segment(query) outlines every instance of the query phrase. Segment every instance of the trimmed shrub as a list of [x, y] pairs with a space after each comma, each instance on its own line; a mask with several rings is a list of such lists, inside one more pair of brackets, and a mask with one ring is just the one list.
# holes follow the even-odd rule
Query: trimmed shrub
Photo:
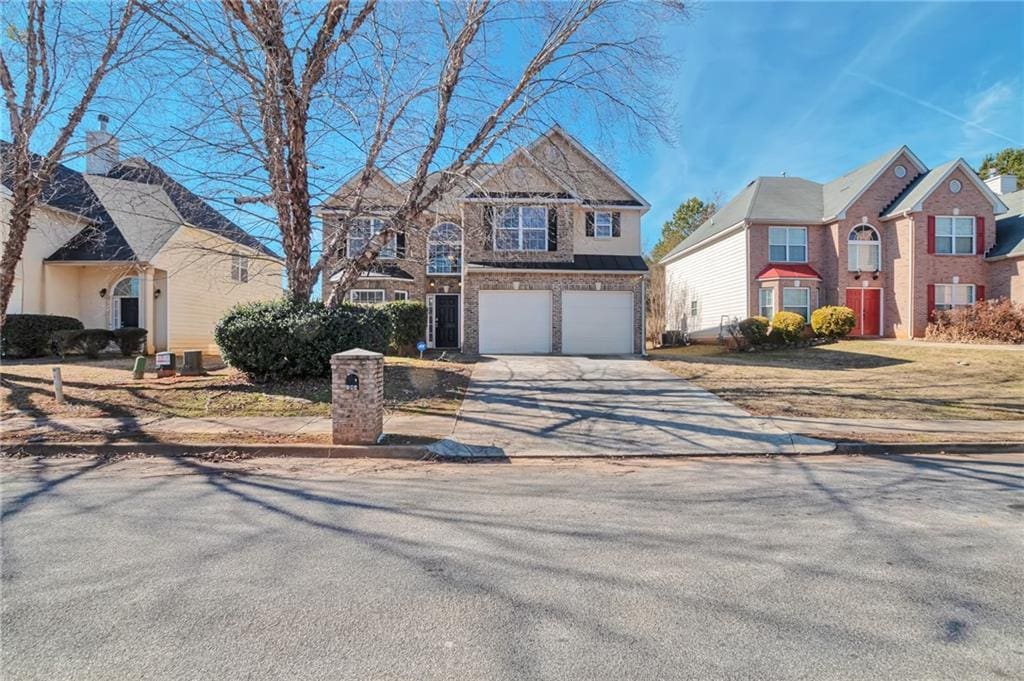
[[122, 355], [126, 357], [143, 353], [145, 341], [147, 336], [147, 329], [128, 327], [115, 330], [112, 332], [114, 339], [118, 346]]
[[92, 359], [98, 358], [100, 353], [115, 339], [114, 332], [106, 329], [82, 329], [78, 330], [65, 330], [54, 332], [51, 337], [51, 347], [54, 353], [58, 355], [63, 359], [72, 354], [83, 354]]
[[423, 335], [426, 327], [427, 313], [426, 305], [419, 301], [393, 301], [382, 306], [391, 316], [392, 332], [390, 348], [399, 354], [413, 354], [417, 341], [424, 340]]
[[768, 318], [761, 316], [753, 316], [739, 322], [739, 330], [748, 345], [754, 347], [762, 345], [767, 342], [770, 322]]
[[800, 315], [795, 313], [784, 311], [780, 311], [773, 316], [771, 324], [770, 338], [783, 344], [792, 344], [797, 342], [800, 338], [806, 325], [804, 318]]
[[1024, 344], [1024, 304], [1016, 304], [1006, 299], [992, 301], [979, 301], [972, 306], [935, 313], [934, 320], [926, 329], [926, 338], [939, 341], [973, 343], [999, 343]]
[[843, 337], [849, 334], [856, 324], [856, 316], [852, 309], [842, 306], [824, 306], [814, 311], [811, 316], [811, 325], [814, 332], [817, 336], [834, 339]]
[[391, 337], [391, 314], [381, 306], [344, 305], [330, 310], [320, 302], [298, 303], [287, 299], [249, 303], [234, 307], [216, 326], [214, 336], [222, 357], [228, 363], [258, 381], [330, 376], [330, 355], [356, 347], [386, 353]]
[[53, 333], [65, 330], [83, 330], [83, 323], [76, 318], [54, 315], [32, 314], [9, 314], [3, 327], [0, 331], [0, 354], [5, 357], [22, 357], [26, 358], [47, 355], [50, 349], [50, 338]]

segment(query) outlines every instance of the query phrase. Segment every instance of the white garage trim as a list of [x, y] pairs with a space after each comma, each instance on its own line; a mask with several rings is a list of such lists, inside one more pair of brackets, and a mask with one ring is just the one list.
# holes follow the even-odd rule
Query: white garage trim
[[631, 354], [635, 352], [634, 295], [632, 291], [563, 291], [562, 296], [562, 354], [596, 355], [601, 354]]
[[543, 354], [552, 352], [552, 295], [550, 290], [480, 290], [478, 294], [478, 323], [479, 353], [484, 354]]

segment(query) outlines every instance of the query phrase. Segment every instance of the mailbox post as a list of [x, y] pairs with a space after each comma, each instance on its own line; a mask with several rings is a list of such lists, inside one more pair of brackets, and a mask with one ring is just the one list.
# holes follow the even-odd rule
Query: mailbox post
[[383, 354], [356, 348], [331, 356], [332, 378], [332, 431], [334, 444], [375, 444], [383, 433]]

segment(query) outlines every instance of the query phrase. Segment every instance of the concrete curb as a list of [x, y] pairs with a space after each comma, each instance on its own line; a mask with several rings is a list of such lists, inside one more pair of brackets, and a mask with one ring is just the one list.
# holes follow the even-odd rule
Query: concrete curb
[[955, 442], [941, 443], [887, 443], [845, 442], [839, 441], [836, 445], [835, 454], [861, 455], [882, 455], [891, 454], [895, 455], [918, 454], [1009, 454], [1024, 453], [1024, 442], [982, 442], [960, 443]]

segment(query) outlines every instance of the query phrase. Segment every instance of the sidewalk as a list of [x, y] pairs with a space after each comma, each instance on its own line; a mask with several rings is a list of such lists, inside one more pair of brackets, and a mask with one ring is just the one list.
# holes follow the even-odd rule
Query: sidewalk
[[[324, 417], [219, 417], [197, 418], [173, 417], [113, 417], [91, 418], [13, 417], [0, 421], [0, 439], [6, 442], [46, 439], [48, 435], [60, 434], [64, 440], [73, 435], [107, 435], [114, 439], [129, 439], [133, 436], [160, 436], [185, 443], [193, 436], [221, 436], [226, 443], [243, 434], [248, 439], [262, 436], [270, 439], [283, 436], [300, 441], [327, 442], [331, 436], [331, 421]], [[851, 439], [884, 442], [925, 440], [953, 442], [978, 440], [1024, 442], [1024, 421], [983, 421], [961, 420], [930, 421], [903, 419], [859, 419], [750, 416], [753, 420], [770, 422], [783, 432], [835, 439]], [[452, 435], [456, 421], [455, 416], [394, 412], [385, 417], [384, 434], [441, 440]]]

